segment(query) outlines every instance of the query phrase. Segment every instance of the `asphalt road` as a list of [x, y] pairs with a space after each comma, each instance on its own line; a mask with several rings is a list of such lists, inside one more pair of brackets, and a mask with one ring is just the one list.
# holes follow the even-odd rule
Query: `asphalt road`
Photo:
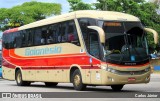
[[[85, 94], [90, 93], [94, 93], [98, 95], [99, 94], [104, 93], [108, 94], [115, 93], [109, 86], [95, 86], [97, 87], [92, 86], [88, 86], [86, 90], [87, 91], [78, 91], [74, 90], [73, 85], [70, 83], [60, 83], [55, 87], [47, 87], [41, 82], [37, 82], [33, 83], [29, 86], [22, 87], [18, 86], [17, 86], [15, 81], [11, 81], [0, 79], [0, 92], [25, 92], [23, 93], [30, 92], [51, 92], [49, 93], [56, 92], [63, 92], [62, 94], [66, 94], [65, 92], [69, 92], [79, 94], [83, 94], [81, 93], [85, 92]], [[160, 92], [160, 75], [158, 74], [152, 74], [150, 83], [146, 84], [133, 84], [125, 85], [121, 92], [118, 93], [124, 93], [124, 96], [127, 96], [128, 93], [141, 93], [148, 92], [146, 93], [153, 92]], [[74, 98], [71, 100], [76, 101], [84, 101], [82, 100], [74, 99]], [[106, 98], [112, 101], [116, 99], [110, 98]], [[96, 98], [95, 98], [90, 101], [97, 101], [96, 100]], [[104, 98], [100, 100], [107, 101]], [[70, 101], [70, 99], [67, 100], [65, 97], [65, 100]], [[154, 101], [158, 100], [160, 99], [154, 99]], [[89, 101], [91, 100], [90, 99], [86, 99]], [[148, 101], [152, 100], [150, 99], [148, 99]], [[141, 98], [141, 101], [142, 101], [143, 98]], [[62, 93], [58, 93], [60, 94]], [[118, 100], [117, 98], [116, 100]], [[57, 101], [56, 99], [55, 101]], [[130, 101], [132, 101], [131, 99]], [[133, 101], [135, 101], [134, 99]], [[0, 100], [1, 101], [1, 98]]]

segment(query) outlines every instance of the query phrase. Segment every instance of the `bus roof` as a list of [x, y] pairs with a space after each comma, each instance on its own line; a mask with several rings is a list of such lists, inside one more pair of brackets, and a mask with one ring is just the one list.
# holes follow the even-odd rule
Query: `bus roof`
[[[140, 21], [139, 18], [136, 17], [132, 15], [124, 13], [112, 11], [104, 11], [88, 10], [79, 10], [81, 11], [77, 11], [69, 13], [56, 16], [55, 16], [45, 19], [38, 21], [22, 26], [17, 29], [19, 30], [23, 30], [25, 29], [37, 27], [50, 24], [64, 21], [73, 19], [78, 18], [92, 18], [101, 20], [116, 21]], [[4, 31], [8, 33], [9, 32], [11, 31]], [[11, 33], [13, 31], [12, 29]]]

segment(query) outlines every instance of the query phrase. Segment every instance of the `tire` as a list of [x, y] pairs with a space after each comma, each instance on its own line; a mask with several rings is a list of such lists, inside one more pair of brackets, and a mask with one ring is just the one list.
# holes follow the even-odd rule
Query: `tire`
[[48, 87], [55, 86], [59, 83], [49, 82], [45, 82], [45, 85]]
[[15, 77], [17, 85], [20, 86], [29, 86], [31, 82], [27, 81], [23, 81], [22, 78], [22, 74], [20, 70], [19, 69], [16, 73], [16, 77]]
[[74, 71], [72, 77], [73, 85], [75, 90], [81, 91], [86, 89], [86, 85], [82, 83], [82, 77], [80, 71], [78, 69]]
[[121, 91], [124, 85], [111, 85], [112, 90], [117, 91]]

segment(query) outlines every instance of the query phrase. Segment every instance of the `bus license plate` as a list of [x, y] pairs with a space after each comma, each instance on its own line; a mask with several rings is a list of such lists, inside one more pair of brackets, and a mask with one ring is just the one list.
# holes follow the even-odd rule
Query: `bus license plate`
[[129, 77], [131, 78], [128, 78], [128, 82], [135, 82], [137, 80], [133, 77]]

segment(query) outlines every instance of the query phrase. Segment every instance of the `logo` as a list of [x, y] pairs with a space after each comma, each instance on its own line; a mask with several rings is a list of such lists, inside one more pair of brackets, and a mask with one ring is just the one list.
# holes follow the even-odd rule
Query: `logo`
[[2, 93], [2, 98], [11, 98], [11, 93]]
[[2, 98], [42, 98], [42, 95], [41, 94], [33, 93], [2, 93]]
[[125, 63], [125, 65], [129, 65], [133, 66], [137, 64], [135, 63]]

